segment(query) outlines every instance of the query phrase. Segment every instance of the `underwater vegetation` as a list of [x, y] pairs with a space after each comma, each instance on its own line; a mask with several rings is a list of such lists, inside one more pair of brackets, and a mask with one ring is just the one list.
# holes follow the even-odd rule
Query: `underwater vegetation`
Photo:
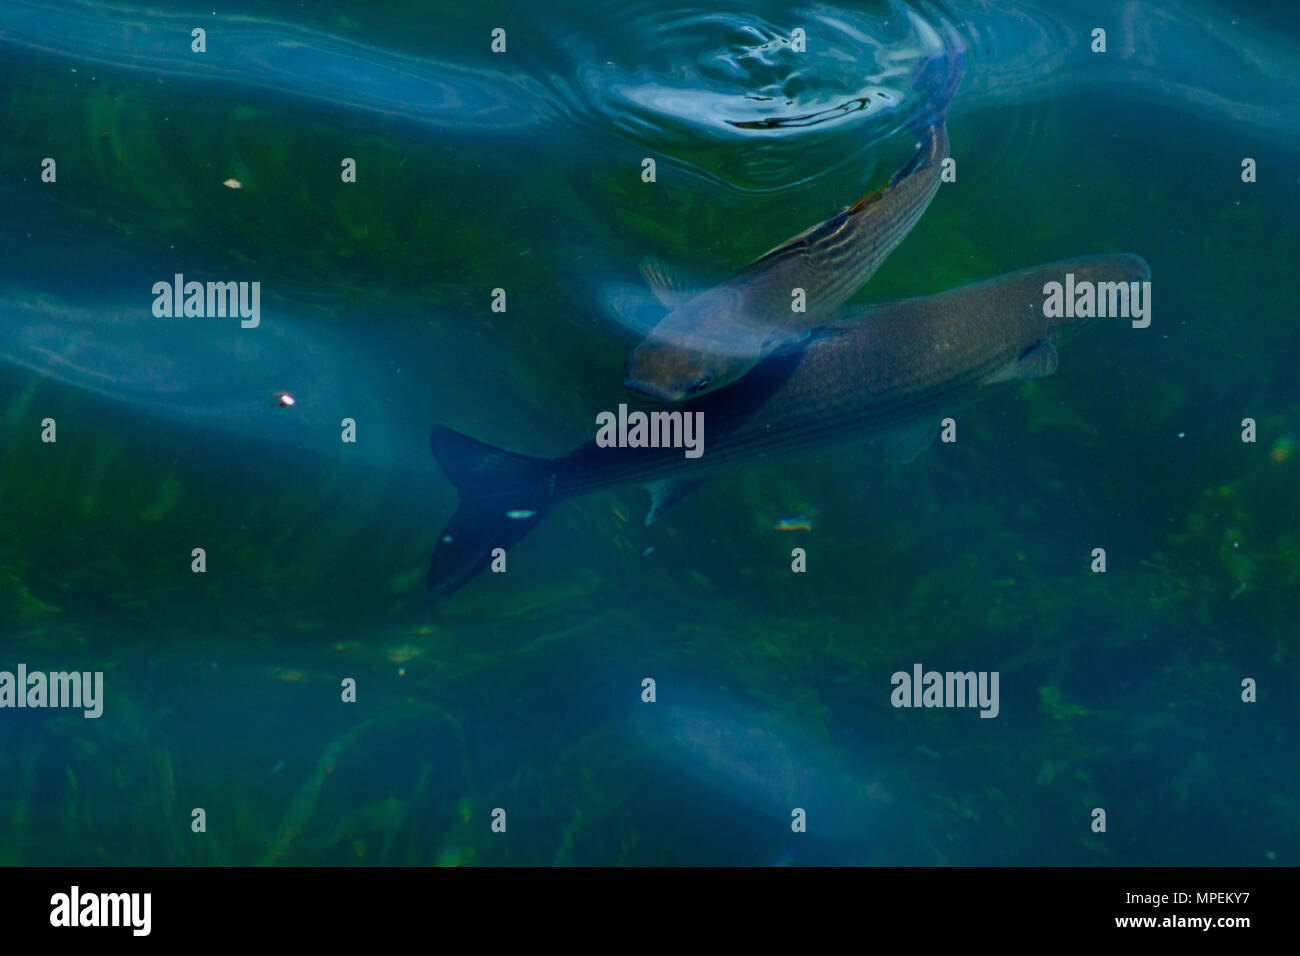
[[[419, 9], [403, 3], [245, 4], [238, 16], [203, 12], [212, 52], [201, 62], [186, 52], [190, 9], [9, 0], [0, 19], [0, 664], [105, 672], [104, 713], [0, 710], [0, 862], [6, 865], [1295, 864], [1300, 847], [1295, 698], [1300, 691], [1297, 334], [1291, 276], [1300, 247], [1293, 16], [1183, 4], [986, 3], [790, 5], [553, 4]], [[1151, 263], [1155, 313], [1145, 332], [1112, 323], [1069, 342], [1054, 376], [1022, 381], [960, 415], [959, 440], [902, 464], [866, 444], [718, 476], [648, 528], [644, 490], [618, 487], [567, 502], [512, 551], [505, 582], [483, 575], [432, 611], [422, 603], [430, 544], [457, 505], [428, 448], [435, 423], [535, 456], [555, 456], [592, 437], [594, 412], [624, 402], [623, 363], [645, 333], [644, 257], [679, 263], [705, 290], [727, 281], [767, 248], [884, 187], [916, 151], [917, 67], [942, 47], [947, 24], [966, 42], [966, 72], [946, 118], [957, 174], [847, 309], [937, 292], [1062, 258], [1132, 250]], [[153, 324], [151, 287], [176, 275], [261, 281], [261, 327]], [[913, 665], [1000, 672], [1000, 715], [890, 706], [890, 675]], [[482, 17], [509, 17], [510, 65], [491, 54]], [[787, 804], [811, 789], [808, 840], [791, 834]], [[339, 447], [336, 422], [356, 417], [364, 455]], [[800, 61], [788, 38], [803, 22], [816, 58]], [[1096, 22], [1109, 24], [1110, 53], [1088, 50]], [[41, 183], [41, 158], [58, 157], [58, 185]], [[509, 838], [490, 829], [495, 808], [509, 810]], [[357, 183], [340, 182], [341, 158], [358, 159]], [[654, 712], [639, 699], [647, 676], [659, 686]], [[1107, 835], [1087, 828], [1097, 806], [1109, 812]], [[790, 573], [794, 547], [807, 549], [808, 574]], [[1259, 180], [1242, 182], [1242, 158], [1258, 160]], [[495, 288], [509, 289], [508, 311], [490, 311]], [[39, 440], [44, 419], [58, 421], [58, 442]], [[641, 180], [644, 158], [658, 159], [657, 183]], [[200, 545], [209, 571], [190, 573]]]

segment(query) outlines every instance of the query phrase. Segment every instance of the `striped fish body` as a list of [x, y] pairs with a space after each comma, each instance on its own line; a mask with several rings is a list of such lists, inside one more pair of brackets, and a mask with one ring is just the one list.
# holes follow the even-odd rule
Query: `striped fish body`
[[1055, 342], [1087, 320], [1045, 318], [1045, 286], [1073, 274], [1077, 282], [1137, 282], [1150, 277], [1146, 263], [1134, 255], [1084, 257], [1043, 265], [939, 294], [878, 305], [769, 356], [734, 386], [666, 410], [662, 405], [648, 410], [666, 415], [699, 415], [703, 439], [699, 458], [687, 458], [680, 447], [600, 447], [594, 440], [559, 458], [535, 458], [491, 446], [446, 428], [435, 428], [430, 438], [433, 454], [458, 490], [461, 504], [443, 531], [430, 563], [427, 594], [435, 602], [457, 590], [526, 534], [564, 499], [624, 485], [643, 484], [651, 488], [653, 517], [715, 474], [748, 465], [781, 463], [840, 446], [922, 432], [923, 440], [943, 417], [1020, 379], [1052, 374], [1056, 366]]
[[1016, 367], [1041, 344], [1048, 346], [1085, 319], [1055, 320], [1044, 317], [1044, 286], [1073, 272], [1076, 282], [1136, 281], [1150, 274], [1144, 261], [1133, 255], [1090, 256], [1045, 264], [934, 295], [878, 304], [764, 360], [751, 374], [727, 389], [680, 406], [683, 413], [703, 412], [704, 452], [698, 459], [686, 460], [680, 449], [583, 447], [557, 462], [554, 485], [561, 497], [619, 485], [705, 477], [749, 463], [782, 461], [930, 423], [1018, 379], [1050, 373], [1038, 367]]
[[946, 126], [930, 127], [925, 145], [889, 184], [761, 256], [730, 281], [677, 305], [629, 356], [624, 386], [654, 400], [675, 402], [697, 397], [735, 381], [771, 352], [807, 336], [813, 329], [836, 319], [840, 306], [858, 291], [873, 275], [924, 214], [939, 187], [942, 165], [949, 148]]

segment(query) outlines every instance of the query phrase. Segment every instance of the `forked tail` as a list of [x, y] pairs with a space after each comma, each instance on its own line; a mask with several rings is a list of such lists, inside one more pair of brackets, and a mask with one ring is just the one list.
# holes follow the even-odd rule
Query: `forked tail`
[[922, 64], [913, 78], [913, 87], [917, 92], [925, 95], [925, 100], [914, 115], [909, 118], [906, 126], [919, 136], [930, 126], [941, 127], [946, 121], [947, 111], [964, 74], [965, 64], [965, 44], [960, 34], [951, 24], [944, 22], [942, 26], [944, 48], [942, 53]]
[[486, 444], [447, 428], [435, 427], [429, 439], [433, 456], [458, 491], [459, 507], [443, 530], [432, 556], [427, 579], [427, 598], [434, 604], [459, 589], [492, 563], [495, 549], [506, 549], [523, 538], [546, 514], [555, 501], [552, 482], [553, 462], [549, 459], [530, 457]]

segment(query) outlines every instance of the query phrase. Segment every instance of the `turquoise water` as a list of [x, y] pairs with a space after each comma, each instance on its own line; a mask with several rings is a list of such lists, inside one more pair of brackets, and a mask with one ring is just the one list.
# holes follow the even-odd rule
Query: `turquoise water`
[[[0, 670], [103, 671], [103, 711], [0, 709], [0, 857], [7, 864], [1295, 864], [1300, 847], [1297, 590], [1300, 585], [1296, 300], [1299, 19], [1262, 5], [1038, 3], [686, 4], [244, 4], [232, 9], [8, 1], [0, 9], [0, 516]], [[914, 148], [913, 125], [936, 106], [915, 80], [950, 35], [962, 39], [966, 69], [947, 112], [957, 175], [852, 305], [936, 292], [1051, 260], [1112, 251], [1140, 254], [1152, 267], [1151, 328], [1106, 321], [1062, 345], [1059, 370], [960, 412], [959, 438], [900, 465], [867, 444], [718, 476], [648, 528], [643, 490], [626, 488], [565, 502], [509, 553], [509, 572], [481, 576], [434, 608], [423, 601], [428, 557], [458, 499], [427, 450], [434, 424], [532, 455], [559, 455], [594, 435], [594, 415], [623, 401], [622, 363], [656, 313], [636, 266], [656, 255], [710, 285], [888, 180]], [[925, 669], [999, 672], [1000, 713], [891, 707], [892, 673]], [[175, 276], [261, 283], [261, 325], [226, 317], [155, 318], [151, 288]], [[358, 421], [355, 446], [337, 440], [342, 417]], [[791, 832], [791, 808], [808, 810], [808, 833]], [[791, 573], [791, 548], [807, 549], [808, 572]], [[342, 158], [357, 159], [356, 183], [341, 182]], [[1107, 549], [1106, 574], [1089, 570], [1095, 547]], [[206, 53], [191, 52], [192, 28], [206, 29]]]

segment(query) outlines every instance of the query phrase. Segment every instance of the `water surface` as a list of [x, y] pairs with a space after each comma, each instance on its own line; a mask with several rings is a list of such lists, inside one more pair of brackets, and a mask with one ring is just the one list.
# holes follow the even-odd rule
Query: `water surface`
[[[219, 14], [188, 5], [8, 1], [0, 9], [0, 429], [0, 669], [104, 670], [105, 712], [0, 710], [0, 860], [12, 864], [1295, 864], [1300, 846], [1296, 744], [1298, 336], [1290, 278], [1298, 252], [1296, 15], [1203, 3], [493, 3], [470, 6], [249, 2]], [[434, 423], [530, 454], [557, 455], [592, 435], [595, 412], [617, 406], [623, 358], [652, 318], [636, 264], [654, 254], [712, 283], [884, 182], [909, 154], [934, 95], [916, 77], [957, 38], [966, 70], [947, 113], [958, 175], [853, 304], [933, 292], [1070, 255], [1132, 251], [1152, 265], [1154, 314], [1149, 330], [1108, 323], [1064, 345], [1060, 372], [961, 413], [959, 441], [900, 466], [867, 447], [719, 477], [647, 529], [644, 492], [629, 488], [567, 503], [511, 552], [507, 575], [483, 575], [435, 610], [423, 605], [425, 563], [456, 496], [426, 452]], [[913, 666], [1001, 673], [1000, 715], [890, 707], [890, 674]], [[262, 321], [153, 317], [151, 287], [174, 276], [262, 283]], [[789, 802], [810, 809], [810, 833], [790, 833]], [[343, 416], [359, 423], [355, 447], [336, 440]], [[789, 572], [793, 546], [809, 550], [809, 573]], [[1107, 574], [1089, 572], [1092, 548], [1107, 548]], [[207, 809], [208, 833], [190, 832], [192, 808]], [[192, 548], [207, 549], [208, 571], [190, 573]], [[342, 158], [357, 159], [357, 183], [340, 182]], [[1258, 682], [1259, 703], [1241, 703], [1242, 679]], [[1108, 833], [1089, 830], [1094, 807], [1107, 809]], [[207, 30], [207, 53], [190, 52], [192, 28]], [[490, 52], [492, 28], [507, 30], [507, 53]], [[357, 703], [339, 701], [344, 677], [358, 681]], [[492, 289], [508, 289], [507, 312], [490, 311]], [[489, 830], [496, 807], [508, 811], [507, 834]], [[44, 157], [57, 160], [57, 183], [40, 181]], [[1095, 27], [1107, 29], [1107, 53], [1090, 51]], [[57, 421], [57, 443], [40, 442], [43, 419]], [[658, 703], [640, 701], [645, 677], [656, 679]], [[1240, 441], [1245, 417], [1257, 420], [1258, 442]], [[1257, 160], [1258, 182], [1242, 183], [1244, 157]]]

